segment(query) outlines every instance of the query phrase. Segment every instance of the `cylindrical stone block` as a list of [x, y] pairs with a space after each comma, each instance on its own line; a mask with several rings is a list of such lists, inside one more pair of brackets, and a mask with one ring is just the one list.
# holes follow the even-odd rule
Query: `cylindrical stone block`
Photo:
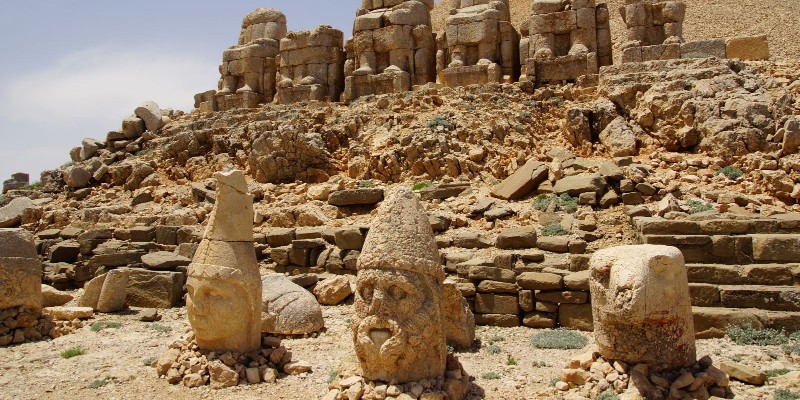
[[622, 361], [629, 364], [647, 363], [653, 371], [681, 368], [693, 364], [696, 360], [696, 353], [693, 320], [687, 273], [682, 254], [676, 247], [650, 245], [611, 247], [597, 252], [590, 261], [591, 272], [590, 285], [596, 342], [604, 359]]

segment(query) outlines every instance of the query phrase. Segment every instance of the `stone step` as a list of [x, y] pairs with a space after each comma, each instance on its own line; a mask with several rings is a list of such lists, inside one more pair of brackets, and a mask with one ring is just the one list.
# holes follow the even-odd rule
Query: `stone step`
[[792, 286], [796, 283], [800, 283], [800, 263], [798, 264], [762, 264], [740, 265], [710, 264], [686, 264], [689, 283], [696, 283], [722, 285], [767, 285]]
[[790, 234], [786, 233], [774, 234], [715, 235], [693, 234], [686, 234], [679, 232], [675, 234], [647, 234], [639, 235], [638, 239], [640, 243], [673, 246], [681, 250], [686, 261], [692, 263], [741, 264], [782, 262], [783, 263], [800, 262], [800, 234]]
[[696, 337], [700, 339], [711, 338], [717, 338], [725, 336], [728, 326], [749, 324], [754, 327], [761, 328], [769, 328], [779, 330], [784, 330], [789, 333], [800, 331], [800, 312], [772, 311], [757, 309], [746, 309], [711, 307], [693, 307], [694, 321]]
[[633, 217], [633, 224], [636, 230], [642, 235], [734, 235], [755, 234], [800, 233], [800, 214], [795, 213], [774, 216], [770, 218], [748, 219], [736, 219], [724, 218], [708, 220], [671, 220], [655, 217]]
[[719, 286], [720, 298], [722, 306], [726, 308], [755, 308], [764, 310], [779, 311], [800, 311], [800, 287], [788, 286], [741, 285], [739, 286]]

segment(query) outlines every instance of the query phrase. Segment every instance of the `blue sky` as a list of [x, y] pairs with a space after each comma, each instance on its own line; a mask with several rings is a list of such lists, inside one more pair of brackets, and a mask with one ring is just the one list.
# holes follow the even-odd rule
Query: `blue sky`
[[31, 181], [37, 181], [42, 170], [54, 168], [69, 161], [69, 149], [80, 144], [81, 139], [88, 137], [104, 140], [108, 131], [118, 129], [122, 119], [131, 114], [136, 105], [146, 100], [153, 100], [163, 107], [191, 111], [194, 93], [216, 88], [222, 51], [237, 42], [242, 17], [259, 6], [278, 8], [287, 15], [289, 31], [311, 29], [320, 24], [330, 25], [345, 32], [346, 38], [351, 36], [352, 23], [361, 0], [280, 0], [260, 1], [228, 0], [161, 1], [149, 0], [126, 1], [110, 0], [0, 0], [0, 80], [0, 180], [8, 179], [15, 171], [31, 173]]

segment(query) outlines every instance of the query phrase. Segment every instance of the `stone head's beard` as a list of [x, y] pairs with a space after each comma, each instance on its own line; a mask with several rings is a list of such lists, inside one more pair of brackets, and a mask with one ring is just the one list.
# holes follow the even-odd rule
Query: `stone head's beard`
[[[419, 360], [425, 360], [432, 356], [438, 358], [435, 354], [445, 350], [437, 348], [444, 345], [425, 339], [431, 337], [429, 333], [436, 332], [443, 334], [438, 314], [435, 316], [430, 313], [432, 305], [424, 306], [404, 321], [384, 316], [370, 315], [360, 319], [355, 315], [354, 343], [357, 356], [366, 367], [363, 374], [369, 379], [391, 382], [397, 371], [406, 371], [401, 376], [412, 374], [411, 369], [426, 370], [417, 364]], [[375, 343], [376, 338], [378, 342], [385, 340], [381, 343]], [[441, 335], [432, 335], [436, 337]]]

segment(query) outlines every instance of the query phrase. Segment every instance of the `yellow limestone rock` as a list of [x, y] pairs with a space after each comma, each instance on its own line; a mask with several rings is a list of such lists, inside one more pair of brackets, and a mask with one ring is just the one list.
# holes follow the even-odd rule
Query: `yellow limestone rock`
[[253, 243], [252, 230], [253, 213], [252, 198], [247, 192], [247, 186], [243, 173], [237, 170], [217, 174], [217, 198], [204, 239], [200, 244], [188, 271], [186, 303], [189, 321], [195, 333], [195, 339], [200, 348], [206, 350], [227, 351], [244, 353], [260, 349], [262, 286]]

